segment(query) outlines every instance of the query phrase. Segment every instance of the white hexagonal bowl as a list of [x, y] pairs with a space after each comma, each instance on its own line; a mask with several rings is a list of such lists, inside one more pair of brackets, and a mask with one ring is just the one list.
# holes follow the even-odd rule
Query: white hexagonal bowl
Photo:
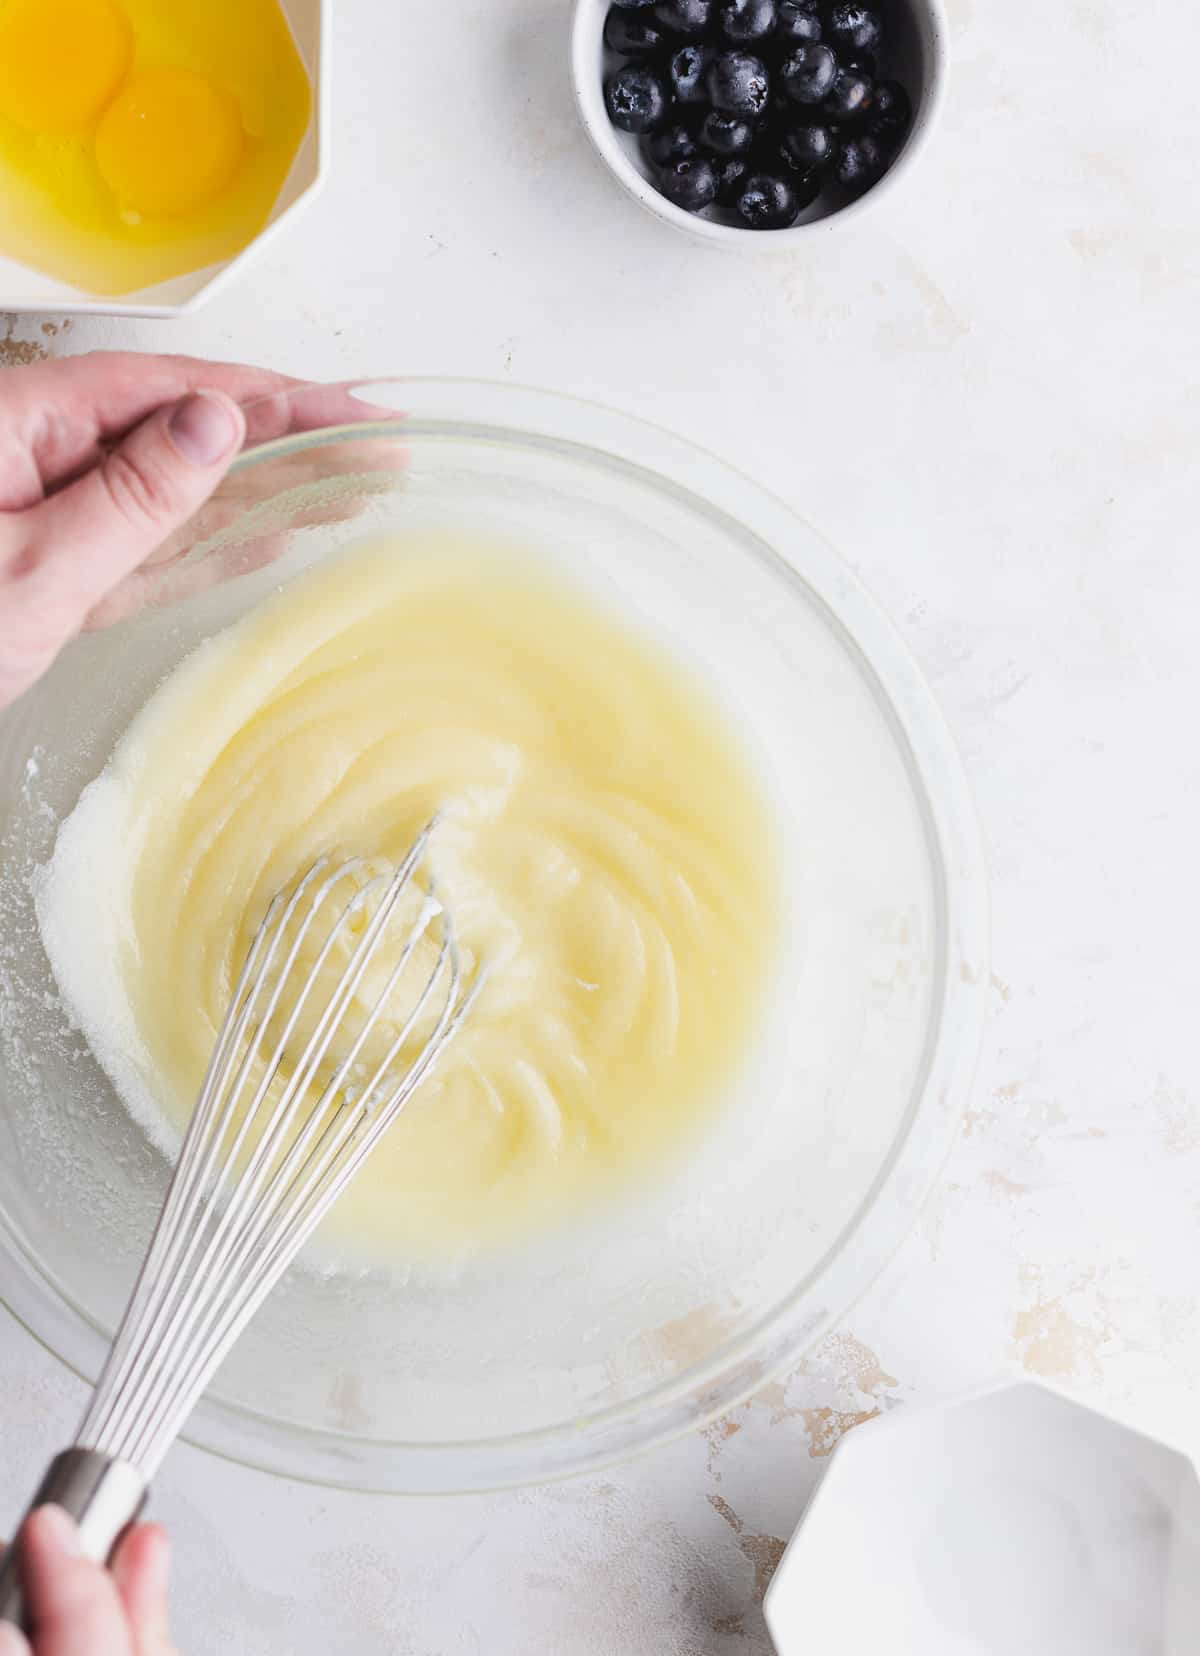
[[904, 1408], [851, 1432], [839, 1447], [768, 1589], [763, 1609], [778, 1656], [860, 1656], [877, 1651], [893, 1656], [1193, 1656], [1200, 1646], [1200, 1479], [1187, 1456], [1037, 1383], [1004, 1384], [933, 1408]]
[[327, 176], [329, 147], [330, 23], [332, 0], [280, 0], [312, 85], [314, 113], [266, 226], [248, 246], [232, 258], [117, 299], [65, 283], [0, 254], [0, 312], [41, 312], [170, 318], [189, 313], [222, 288], [269, 245], [316, 194]]

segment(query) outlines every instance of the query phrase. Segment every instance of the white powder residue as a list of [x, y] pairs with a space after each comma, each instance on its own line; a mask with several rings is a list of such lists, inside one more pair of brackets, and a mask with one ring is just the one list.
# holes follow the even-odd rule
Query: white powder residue
[[137, 852], [136, 838], [131, 832], [126, 781], [106, 770], [83, 791], [74, 810], [60, 828], [51, 860], [33, 873], [32, 883], [39, 930], [66, 1009], [119, 1095], [154, 1144], [169, 1156], [177, 1151], [180, 1138], [154, 1095], [151, 1063], [130, 1007], [119, 960], [122, 951], [137, 948], [130, 921], [132, 884]]

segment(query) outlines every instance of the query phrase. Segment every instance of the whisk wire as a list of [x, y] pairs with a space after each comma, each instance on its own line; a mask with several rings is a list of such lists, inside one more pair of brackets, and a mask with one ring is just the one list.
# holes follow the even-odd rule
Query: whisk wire
[[456, 1003], [450, 993], [436, 1030], [417, 1064], [380, 1111], [367, 1114], [364, 1108], [354, 1122], [345, 1124], [337, 1144], [328, 1149], [300, 1189], [289, 1193], [287, 1206], [279, 1213], [279, 1224], [258, 1262], [223, 1308], [220, 1318], [211, 1328], [204, 1351], [191, 1366], [180, 1365], [181, 1380], [175, 1394], [158, 1412], [145, 1440], [135, 1444], [132, 1451], [139, 1465], [155, 1468], [220, 1361], [334, 1201], [358, 1171], [379, 1138], [420, 1083], [468, 1011], [483, 983], [478, 977], [467, 995]]
[[[252, 944], [220, 1030], [176, 1168], [149, 1249], [124, 1318], [79, 1433], [78, 1442], [102, 1447], [106, 1432], [118, 1431], [129, 1383], [143, 1341], [153, 1337], [160, 1316], [165, 1284], [187, 1266], [178, 1259], [187, 1235], [171, 1221], [195, 1199], [212, 1169], [221, 1136], [209, 1133], [223, 1095], [221, 1083], [229, 1077], [229, 1063], [240, 1046], [257, 997], [265, 983], [284, 928], [272, 931], [273, 922], [285, 907], [284, 926], [328, 859], [319, 859], [290, 894], [280, 893], [273, 899]], [[239, 1084], [253, 1055], [249, 1049], [237, 1073]]]
[[[255, 1042], [247, 1042], [239, 1062], [237, 1055], [288, 924], [312, 882], [328, 863], [322, 858], [301, 878], [292, 894], [280, 893], [270, 904], [239, 978], [215, 1047], [152, 1244], [153, 1273], [144, 1271], [113, 1348], [123, 1353], [119, 1372], [98, 1387], [78, 1441], [102, 1449], [110, 1435], [117, 1439], [131, 1402], [130, 1379], [137, 1376], [140, 1353], [148, 1347], [161, 1359], [162, 1320], [170, 1308], [169, 1285], [185, 1278], [203, 1231], [202, 1222], [189, 1229], [171, 1222], [195, 1203], [199, 1220], [219, 1200], [230, 1172], [229, 1160], [219, 1167], [215, 1185], [208, 1186], [239, 1091], [254, 1063]], [[317, 906], [315, 902], [302, 923], [263, 1020], [269, 1019]], [[243, 1128], [248, 1131], [254, 1107], [246, 1111]], [[161, 1258], [154, 1257], [161, 1240]], [[232, 1148], [236, 1156], [241, 1137]]]
[[[310, 1185], [323, 1176], [330, 1154], [313, 1164], [328, 1137], [340, 1144], [352, 1132], [358, 1117], [358, 1103], [333, 1109], [362, 1047], [377, 1024], [437, 905], [426, 900], [409, 934], [400, 957], [347, 1054], [309, 1112], [300, 1131], [284, 1151], [296, 1104], [314, 1071], [314, 1065], [299, 1065], [287, 1087], [295, 1096], [273, 1116], [263, 1136], [271, 1135], [282, 1158], [271, 1172], [271, 1158], [264, 1159], [259, 1175], [252, 1184], [247, 1177], [240, 1184], [191, 1282], [191, 1300], [186, 1323], [181, 1323], [184, 1347], [171, 1350], [172, 1368], [185, 1375], [205, 1360], [205, 1340], [219, 1318], [225, 1285], [230, 1282], [256, 1283], [254, 1252], [271, 1226], [278, 1227], [285, 1221], [296, 1181], [310, 1167]], [[420, 994], [419, 1004], [424, 1004], [435, 985], [447, 950], [444, 944], [437, 963]], [[154, 1413], [160, 1398], [152, 1396], [145, 1400], [147, 1413]], [[133, 1445], [133, 1454], [141, 1455], [140, 1440]], [[262, 1179], [270, 1175], [265, 1189], [261, 1189]]]
[[[428, 846], [431, 822], [393, 873], [363, 880], [361, 859], [335, 866], [319, 858], [291, 890], [274, 898], [256, 934], [231, 998], [155, 1233], [116, 1340], [76, 1440], [80, 1447], [131, 1462], [149, 1479], [228, 1349], [454, 1035], [484, 985], [486, 968], [478, 965], [468, 986], [454, 929], [431, 880], [386, 979], [313, 1103], [310, 1096], [364, 977]], [[433, 920], [440, 920], [441, 944], [393, 1039], [361, 1088], [356, 1076], [367, 1041], [378, 1027]], [[335, 946], [375, 897], [376, 906], [351, 947], [348, 962], [319, 1010], [316, 997]], [[302, 949], [333, 891], [348, 878], [359, 880], [353, 896], [338, 909], [312, 961], [297, 970]], [[280, 1085], [281, 1070], [309, 1004], [317, 1015], [301, 1052]], [[405, 1056], [436, 992], [442, 997], [430, 1031], [410, 1062]]]
[[[130, 1352], [131, 1372], [138, 1373], [139, 1348], [155, 1351], [154, 1374], [144, 1368], [141, 1385], [118, 1398], [96, 1446], [120, 1445], [127, 1415], [143, 1413], [177, 1356], [178, 1340], [223, 1259], [221, 1244], [247, 1204], [258, 1192], [265, 1163], [291, 1118], [309, 1078], [303, 1059], [326, 1048], [350, 995], [394, 905], [385, 899], [366, 931], [337, 990], [319, 1018], [304, 1055], [263, 1123], [259, 1113], [303, 1010], [343, 924], [361, 906], [362, 890], [342, 909], [294, 999], [253, 1096], [229, 1140], [230, 1124], [236, 1122], [243, 1087], [254, 1068], [262, 1032], [270, 1026], [307, 934], [332, 889], [363, 865], [355, 861], [336, 870], [316, 886], [261, 1015], [252, 1022], [277, 951], [307, 890], [326, 864], [323, 859], [303, 878], [282, 911], [273, 904], [265, 921], [270, 941], [258, 975], [237, 1012], [236, 1027], [254, 1029], [230, 1083], [228, 1067], [220, 1072], [196, 1138], [205, 1148], [195, 1180], [201, 1189], [193, 1222], [176, 1225], [174, 1259], [169, 1252], [163, 1291], [149, 1324]], [[235, 1175], [245, 1144], [255, 1131], [259, 1135], [255, 1153], [224, 1211], [220, 1206], [227, 1185]], [[416, 859], [410, 857], [395, 876], [397, 887], [406, 882]], [[186, 1216], [189, 1211], [186, 1190], [175, 1211]], [[208, 1214], [217, 1214], [215, 1235], [208, 1233]], [[171, 1292], [172, 1285], [186, 1285], [187, 1292]], [[207, 1252], [195, 1259], [202, 1244]]]

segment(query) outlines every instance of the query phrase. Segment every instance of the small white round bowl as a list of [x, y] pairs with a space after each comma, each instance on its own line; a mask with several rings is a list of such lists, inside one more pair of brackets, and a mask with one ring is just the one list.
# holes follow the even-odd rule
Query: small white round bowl
[[689, 213], [669, 202], [652, 183], [636, 138], [619, 131], [609, 120], [603, 93], [608, 55], [602, 32], [611, 0], [575, 0], [571, 34], [571, 78], [580, 119], [601, 159], [617, 182], [644, 208], [665, 223], [713, 246], [756, 251], [794, 249], [801, 240], [859, 220], [863, 214], [886, 199], [912, 172], [931, 135], [942, 106], [948, 70], [948, 24], [942, 0], [891, 0], [888, 7], [895, 32], [888, 58], [888, 70], [905, 86], [913, 105], [913, 119], [901, 150], [882, 179], [858, 198], [841, 203], [818, 198], [788, 229], [763, 232], [720, 222], [709, 209], [700, 214]]

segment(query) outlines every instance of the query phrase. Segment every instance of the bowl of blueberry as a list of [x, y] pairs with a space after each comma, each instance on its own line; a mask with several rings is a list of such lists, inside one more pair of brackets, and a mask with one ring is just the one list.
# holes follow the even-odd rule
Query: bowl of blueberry
[[946, 26], [940, 0], [576, 0], [572, 40], [572, 74], [581, 118], [603, 161], [634, 198], [661, 219], [708, 240], [728, 245], [765, 245], [747, 232], [772, 232], [769, 245], [788, 246], [796, 236], [856, 216], [910, 170], [930, 131], [941, 100], [946, 66]]

